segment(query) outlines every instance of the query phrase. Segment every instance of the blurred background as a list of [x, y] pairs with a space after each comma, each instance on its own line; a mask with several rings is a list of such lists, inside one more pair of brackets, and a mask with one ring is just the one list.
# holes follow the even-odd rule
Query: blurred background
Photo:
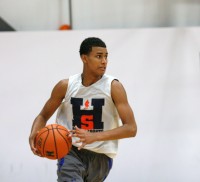
[[[119, 151], [110, 174], [105, 182], [200, 182], [200, 176], [200, 90], [200, 0], [17, 0], [0, 0], [0, 122], [1, 126], [0, 139], [0, 159], [1, 163], [0, 172], [0, 182], [55, 182], [57, 178], [56, 173], [57, 168], [56, 161], [40, 158], [32, 154], [29, 146], [28, 139], [33, 121], [50, 95], [53, 87], [59, 80], [67, 78], [71, 75], [82, 72], [82, 65], [79, 55], [79, 46], [84, 39], [91, 36], [98, 37], [105, 41], [109, 52], [107, 73], [117, 77], [125, 87], [130, 104], [133, 109], [138, 127], [138, 135], [134, 138], [120, 140]], [[55, 123], [56, 113], [55, 113], [48, 123]]]
[[99, 29], [126, 28], [149, 27], [155, 27], [200, 26], [200, 0], [108, 0], [66, 0], [18, 0], [17, 2], [14, 0], [0, 0], [0, 30], [30, 31], [66, 29], [70, 27], [64, 25], [70, 25], [71, 28], [76, 30], [89, 29]]

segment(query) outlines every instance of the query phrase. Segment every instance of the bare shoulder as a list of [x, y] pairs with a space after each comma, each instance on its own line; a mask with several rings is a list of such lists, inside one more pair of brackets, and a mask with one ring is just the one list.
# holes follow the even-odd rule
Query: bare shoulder
[[117, 91], [117, 93], [121, 92], [125, 92], [125, 90], [121, 82], [117, 80], [113, 80], [111, 84], [111, 93], [116, 93]]
[[117, 80], [113, 80], [111, 84], [111, 95], [114, 102], [120, 101], [127, 100], [126, 92], [122, 84], [122, 83]]
[[68, 81], [70, 80], [66, 79], [62, 79], [64, 80], [61, 80], [56, 84], [54, 88], [57, 89], [62, 90], [66, 90], [68, 86]]
[[68, 85], [69, 79], [62, 79], [64, 80], [60, 80], [57, 84], [59, 86], [63, 87], [67, 87]]
[[54, 87], [52, 92], [52, 96], [55, 96], [62, 97], [62, 99], [65, 95], [67, 90], [68, 85], [68, 81], [70, 80], [67, 79], [62, 79], [64, 80], [60, 80]]
[[118, 80], [116, 79], [114, 79], [111, 84], [111, 89], [123, 87], [122, 83]]

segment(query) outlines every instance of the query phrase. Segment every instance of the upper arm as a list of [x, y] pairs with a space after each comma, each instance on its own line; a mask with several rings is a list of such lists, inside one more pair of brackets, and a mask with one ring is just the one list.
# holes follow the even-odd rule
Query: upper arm
[[51, 95], [47, 102], [45, 104], [42, 110], [39, 115], [40, 115], [47, 121], [53, 114], [60, 105], [63, 102], [61, 101], [65, 98], [66, 90], [67, 92], [68, 83], [68, 79], [64, 79], [66, 80], [62, 80], [56, 84], [52, 91]]
[[115, 80], [114, 79], [111, 85], [111, 95], [114, 103], [117, 109], [119, 115], [121, 119], [123, 124], [127, 124], [132, 126], [135, 127], [136, 127], [136, 125], [134, 115], [132, 109], [129, 104], [128, 101], [127, 97], [126, 92], [123, 86], [119, 81]]

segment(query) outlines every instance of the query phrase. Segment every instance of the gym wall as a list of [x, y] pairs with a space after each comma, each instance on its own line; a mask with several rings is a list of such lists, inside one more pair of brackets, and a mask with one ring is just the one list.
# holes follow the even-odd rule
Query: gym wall
[[[199, 14], [200, 8], [200, 0], [108, 0], [84, 0], [71, 0], [72, 4], [72, 9], [73, 29], [79, 30], [82, 29], [123, 28], [150, 27], [170, 27], [174, 26], [178, 27], [189, 26], [200, 26], [200, 18]], [[27, 1], [21, 0], [16, 1], [8, 0], [0, 0], [0, 16], [17, 31], [58, 30], [61, 25], [65, 24], [69, 24], [69, 0], [25, 0]]]
[[[29, 146], [28, 139], [33, 121], [50, 95], [54, 85], [60, 80], [82, 71], [82, 65], [79, 55], [79, 46], [83, 39], [90, 36], [100, 37], [106, 42], [109, 53], [109, 60], [107, 73], [116, 76], [123, 84], [127, 92], [129, 102], [134, 112], [138, 127], [138, 135], [134, 138], [120, 140], [119, 151], [110, 174], [106, 181], [111, 182], [133, 181], [140, 182], [196, 182], [200, 181], [199, 169], [200, 165], [200, 136], [199, 132], [200, 124], [199, 110], [200, 106], [200, 61], [199, 57], [200, 45], [200, 28], [164, 28], [148, 29], [104, 30], [56, 32], [16, 32], [0, 34], [0, 49], [1, 53], [0, 68], [0, 81], [1, 85], [0, 94], [1, 107], [0, 112], [0, 122], [1, 126], [0, 139], [0, 159], [1, 163], [0, 178], [2, 182], [11, 182], [15, 181], [26, 182], [46, 181], [51, 182], [56, 182], [56, 161], [40, 158], [32, 154]], [[55, 123], [55, 114], [48, 122]]]

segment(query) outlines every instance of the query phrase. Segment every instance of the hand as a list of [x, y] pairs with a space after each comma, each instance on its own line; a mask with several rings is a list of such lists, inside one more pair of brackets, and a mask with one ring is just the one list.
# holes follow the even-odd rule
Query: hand
[[78, 150], [82, 149], [85, 145], [90, 144], [96, 141], [97, 141], [96, 138], [96, 137], [95, 133], [92, 133], [84, 129], [81, 129], [76, 126], [75, 126], [74, 130], [70, 131], [72, 132], [72, 137], [77, 137], [80, 139], [75, 142], [76, 143], [82, 143], [80, 147], [78, 147]]
[[31, 134], [29, 138], [29, 144], [31, 149], [34, 154], [40, 156], [41, 158], [41, 156], [38, 151], [35, 147], [34, 141], [36, 136], [38, 132], [35, 134]]

